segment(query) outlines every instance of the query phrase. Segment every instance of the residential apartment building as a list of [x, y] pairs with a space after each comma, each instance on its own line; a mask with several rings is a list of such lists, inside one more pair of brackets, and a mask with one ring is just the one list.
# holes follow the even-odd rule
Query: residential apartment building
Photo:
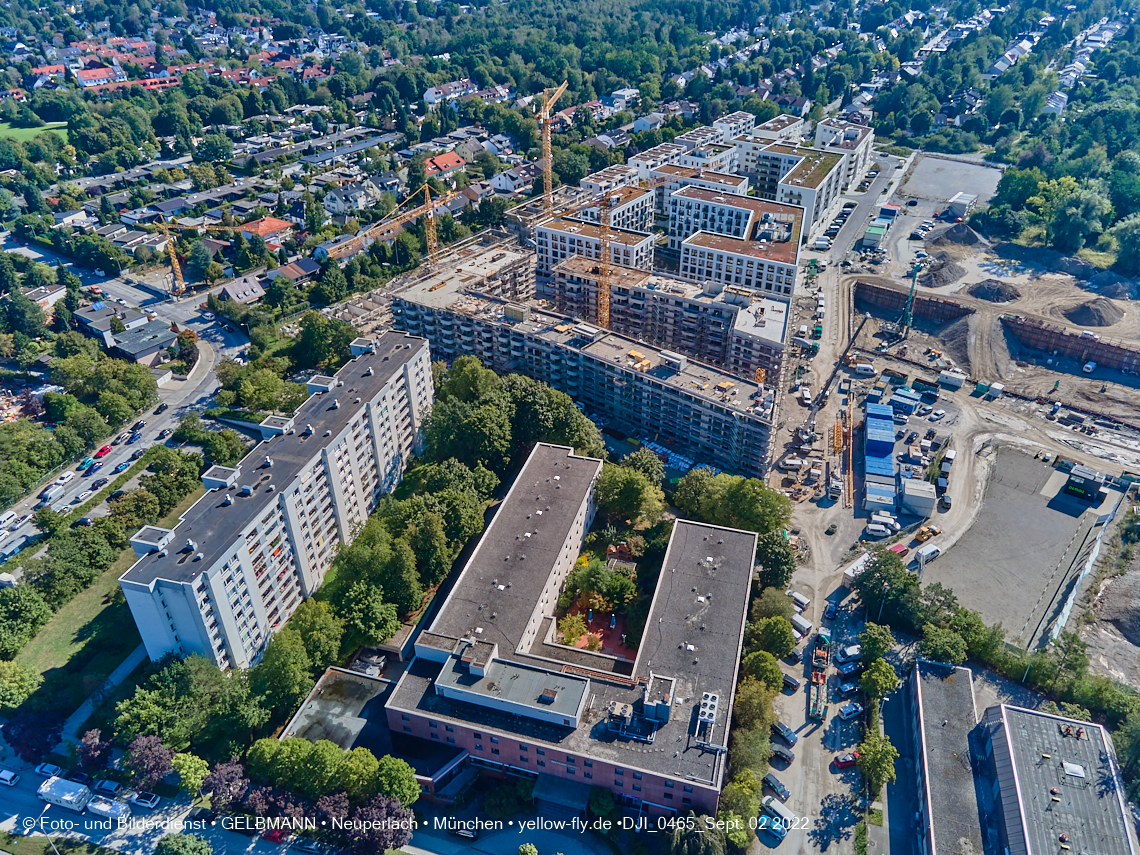
[[809, 237], [826, 224], [840, 203], [842, 190], [848, 173], [847, 160], [849, 154], [801, 148], [797, 146], [753, 137], [743, 137], [736, 140], [739, 157], [739, 173], [749, 176], [758, 197], [805, 208], [804, 231]]
[[611, 190], [636, 184], [639, 180], [639, 171], [635, 168], [626, 164], [615, 164], [592, 174], [582, 179], [578, 185], [583, 189], [595, 193], [603, 193]]
[[726, 115], [714, 121], [712, 126], [723, 131], [725, 136], [719, 141], [729, 143], [738, 136], [752, 132], [756, 125], [756, 116], [749, 112], [740, 110]]
[[815, 132], [815, 147], [829, 153], [845, 156], [845, 171], [842, 187], [844, 191], [859, 182], [871, 167], [874, 157], [873, 153], [874, 133], [873, 128], [837, 120], [824, 120], [817, 124]]
[[458, 259], [427, 276], [392, 287], [392, 314], [394, 327], [430, 340], [433, 359], [451, 360], [471, 354], [496, 371], [522, 373], [567, 393], [588, 411], [633, 435], [668, 441], [675, 452], [742, 475], [761, 475], [769, 465], [774, 399], [772, 388], [731, 374], [712, 365], [693, 361], [687, 356], [571, 319], [540, 306], [517, 304], [483, 294], [468, 286], [465, 260]]
[[[757, 539], [757, 534], [678, 519], [672, 530], [660, 578], [646, 622], [656, 628], [637, 650], [584, 651], [559, 642], [556, 627], [558, 593], [582, 549], [593, 511], [593, 489], [603, 461], [575, 455], [569, 447], [536, 446], [430, 627], [415, 641], [416, 658], [401, 676], [385, 707], [390, 731], [463, 751], [463, 763], [476, 769], [534, 780], [534, 800], [539, 811], [586, 811], [592, 786], [608, 789], [619, 803], [657, 817], [694, 810], [714, 814], [727, 776], [727, 743]], [[427, 799], [436, 799], [435, 781], [420, 778]], [[473, 603], [483, 604], [495, 618], [473, 617]]]
[[652, 171], [667, 164], [676, 164], [682, 156], [690, 150], [686, 145], [674, 143], [662, 143], [627, 159], [627, 165], [638, 170], [638, 180], [650, 180]]
[[[703, 285], [631, 268], [612, 267], [610, 278], [610, 329], [625, 336], [715, 365], [741, 378], [775, 380], [780, 371], [788, 329], [789, 302], [785, 296], [768, 298], [752, 289], [706, 280]], [[553, 303], [559, 312], [588, 321], [597, 317], [598, 272], [595, 265], [581, 258], [569, 258], [555, 267], [551, 291]]]
[[734, 141], [741, 137], [751, 138], [773, 142], [788, 142], [794, 144], [799, 144], [806, 129], [805, 120], [801, 117], [788, 114], [780, 114], [754, 127], [751, 131], [743, 132], [732, 137]]
[[[537, 260], [536, 271], [540, 288], [546, 285], [553, 267], [560, 261], [573, 255], [597, 259], [600, 253], [600, 234], [598, 226], [583, 219], [557, 218], [538, 225], [535, 229]], [[649, 270], [652, 266], [654, 239], [652, 234], [612, 228], [610, 232], [610, 253], [612, 263]]]
[[727, 137], [725, 129], [720, 127], [700, 126], [675, 136], [674, 143], [684, 145], [688, 151], [705, 146], [724, 143]]
[[679, 166], [703, 170], [732, 173], [738, 171], [738, 152], [735, 145], [714, 143], [700, 146], [690, 149], [678, 157], [675, 162]]
[[653, 171], [653, 183], [664, 182], [654, 188], [655, 196], [654, 202], [656, 214], [667, 218], [669, 211], [668, 198], [675, 192], [685, 187], [691, 186], [714, 192], [718, 195], [729, 195], [747, 197], [750, 182], [747, 177], [728, 173], [710, 171], [675, 165], [664, 165]]
[[[652, 230], [654, 222], [654, 192], [646, 189], [626, 186], [605, 193], [607, 208], [611, 227], [639, 233], [648, 233]], [[575, 218], [594, 223], [599, 221], [600, 204], [581, 209], [575, 213]]]
[[350, 345], [354, 358], [334, 376], [316, 376], [307, 383], [312, 396], [290, 417], [271, 417], [261, 424], [264, 440], [234, 469], [215, 465], [202, 476], [208, 491], [170, 530], [147, 525], [130, 540], [139, 558], [119, 581], [151, 660], [158, 660], [168, 653], [205, 655], [223, 668], [255, 665], [273, 633], [319, 588], [340, 544], [350, 542], [381, 496], [395, 488], [418, 445], [422, 423], [433, 403], [433, 382], [427, 341], [391, 331], [375, 339], [358, 338]]

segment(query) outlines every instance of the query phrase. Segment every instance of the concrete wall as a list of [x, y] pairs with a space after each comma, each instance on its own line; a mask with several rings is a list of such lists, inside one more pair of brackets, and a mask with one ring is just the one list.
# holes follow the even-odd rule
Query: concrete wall
[[1140, 374], [1140, 350], [1127, 347], [1119, 342], [1082, 338], [1081, 333], [1019, 316], [1003, 315], [1001, 321], [1003, 328], [1025, 347], [1047, 353], [1057, 352], [1083, 363], [1090, 361], [1096, 362], [1098, 366]]
[[[900, 288], [858, 281], [855, 286], [855, 305], [857, 310], [870, 310], [873, 314], [896, 313], [901, 314], [906, 304], [909, 288]], [[943, 322], [952, 321], [973, 314], [974, 310], [954, 301], [920, 294], [916, 292], [913, 307], [914, 318]]]

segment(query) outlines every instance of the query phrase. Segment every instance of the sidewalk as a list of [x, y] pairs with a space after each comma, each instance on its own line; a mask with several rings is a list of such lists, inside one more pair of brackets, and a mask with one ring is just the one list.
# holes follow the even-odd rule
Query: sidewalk
[[79, 730], [92, 714], [95, 708], [113, 688], [124, 682], [127, 677], [147, 656], [145, 646], [140, 644], [107, 678], [101, 686], [86, 699], [64, 723], [62, 733], [63, 741], [58, 749], [66, 753], [66, 741], [78, 742], [81, 736]]

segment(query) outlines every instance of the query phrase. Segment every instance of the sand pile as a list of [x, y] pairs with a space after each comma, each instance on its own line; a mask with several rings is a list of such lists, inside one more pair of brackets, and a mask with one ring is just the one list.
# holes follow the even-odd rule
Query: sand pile
[[1124, 313], [1110, 300], [1103, 297], [1099, 297], [1063, 312], [1065, 316], [1070, 322], [1083, 327], [1106, 327], [1117, 323], [1124, 318]]
[[1101, 296], [1105, 298], [1119, 300], [1128, 300], [1133, 299], [1133, 290], [1129, 283], [1125, 281], [1121, 281], [1112, 284], [1104, 288], [1101, 292]]
[[919, 276], [919, 283], [925, 287], [934, 288], [950, 285], [957, 281], [966, 274], [966, 270], [953, 259], [949, 254], [942, 252], [930, 257], [924, 270]]
[[1011, 284], [993, 278], [989, 278], [969, 287], [968, 292], [971, 296], [991, 302], [998, 303], [1007, 303], [1019, 298], [1021, 294], [1018, 289]]
[[963, 223], [954, 225], [934, 238], [930, 243], [936, 246], [954, 245], [965, 246], [973, 246], [985, 243], [984, 239], [975, 231]]

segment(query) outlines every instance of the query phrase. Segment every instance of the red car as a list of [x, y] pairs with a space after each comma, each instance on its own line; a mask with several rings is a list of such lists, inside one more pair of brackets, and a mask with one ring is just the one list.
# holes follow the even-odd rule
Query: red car
[[100, 458], [110, 453], [113, 449], [113, 445], [105, 445], [97, 451], [94, 455], [95, 458]]
[[261, 834], [262, 838], [270, 842], [280, 844], [285, 843], [290, 836], [288, 831], [278, 828], [268, 829]]
[[858, 752], [850, 752], [836, 756], [834, 761], [836, 768], [841, 769], [850, 768], [856, 766], [859, 756]]

